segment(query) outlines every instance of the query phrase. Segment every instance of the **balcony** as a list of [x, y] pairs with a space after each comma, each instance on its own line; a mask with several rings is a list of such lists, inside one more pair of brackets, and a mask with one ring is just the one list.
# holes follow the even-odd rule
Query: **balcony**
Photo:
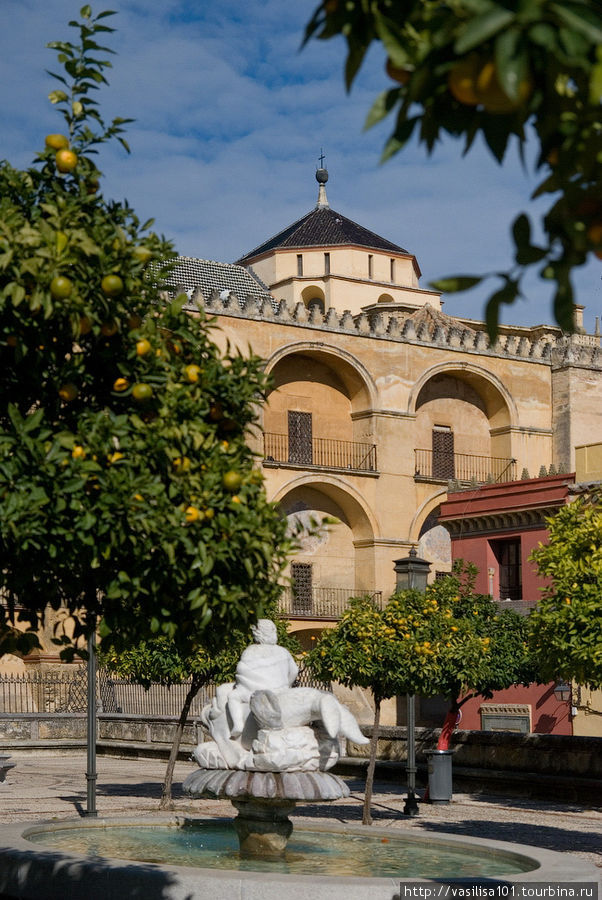
[[441, 454], [425, 449], [415, 449], [415, 480], [424, 481], [446, 481], [455, 480], [467, 484], [474, 482], [481, 484], [492, 482], [507, 482], [516, 480], [516, 460], [512, 459], [456, 453]]
[[378, 606], [382, 609], [383, 601], [382, 591], [365, 590], [365, 591], [346, 588], [332, 587], [311, 587], [295, 591], [295, 587], [286, 587], [281, 598], [279, 606], [282, 616], [293, 619], [315, 619], [338, 620], [348, 608], [350, 598], [369, 594]]
[[320, 468], [342, 470], [365, 474], [377, 475], [376, 444], [362, 443], [320, 438], [310, 438], [305, 441], [290, 442], [288, 434], [264, 433], [264, 466], [288, 466], [298, 468]]

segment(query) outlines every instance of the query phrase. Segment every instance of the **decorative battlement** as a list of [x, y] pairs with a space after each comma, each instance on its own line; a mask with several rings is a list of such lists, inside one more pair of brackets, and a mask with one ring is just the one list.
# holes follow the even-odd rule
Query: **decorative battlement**
[[509, 357], [549, 365], [555, 368], [574, 366], [602, 370], [602, 349], [582, 340], [587, 334], [557, 337], [550, 332], [534, 340], [514, 334], [499, 335], [493, 345], [485, 332], [470, 328], [449, 316], [422, 316], [373, 312], [353, 316], [347, 309], [340, 313], [332, 307], [324, 314], [316, 304], [308, 309], [301, 301], [293, 306], [267, 298], [261, 299], [250, 295], [241, 301], [235, 294], [213, 291], [207, 300], [199, 287], [189, 293], [191, 302], [185, 307], [191, 311], [200, 307], [211, 314], [277, 323], [283, 325], [344, 334], [351, 334], [367, 338], [433, 346], [438, 348], [482, 355]]

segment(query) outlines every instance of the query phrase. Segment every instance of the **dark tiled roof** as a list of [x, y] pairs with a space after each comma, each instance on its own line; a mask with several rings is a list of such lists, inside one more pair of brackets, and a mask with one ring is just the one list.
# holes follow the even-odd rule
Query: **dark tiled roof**
[[243, 300], [250, 295], [257, 298], [267, 298], [272, 299], [268, 288], [255, 274], [251, 269], [238, 265], [187, 257], [177, 257], [174, 270], [169, 274], [168, 283], [170, 288], [182, 289], [189, 293], [199, 286], [205, 299], [208, 299], [213, 291], [235, 293], [239, 300]]
[[408, 254], [406, 250], [374, 233], [327, 207], [316, 207], [315, 209], [270, 239], [243, 256], [238, 262], [243, 264], [248, 260], [272, 250], [342, 245], [357, 245], [373, 249]]

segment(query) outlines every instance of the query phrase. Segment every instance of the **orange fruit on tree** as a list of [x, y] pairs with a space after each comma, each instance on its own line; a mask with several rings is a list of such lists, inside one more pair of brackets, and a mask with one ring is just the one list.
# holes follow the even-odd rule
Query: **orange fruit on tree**
[[153, 254], [151, 250], [147, 247], [143, 245], [137, 245], [132, 248], [132, 253], [135, 259], [142, 264], [145, 264], [152, 258]]
[[201, 371], [201, 367], [195, 364], [190, 364], [185, 367], [184, 371], [187, 379], [189, 382], [194, 383], [198, 382]]
[[412, 73], [412, 69], [405, 67], [396, 66], [389, 57], [386, 62], [385, 69], [388, 76], [393, 80], [403, 85], [407, 85], [411, 79]]
[[196, 507], [190, 504], [185, 510], [185, 517], [187, 522], [190, 523], [197, 521], [201, 518], [201, 511]]
[[186, 456], [182, 456], [184, 457], [174, 459], [173, 464], [174, 468], [179, 472], [189, 471], [191, 464], [191, 460]]
[[92, 329], [92, 325], [91, 320], [86, 316], [80, 317], [79, 326], [79, 331], [80, 335], [84, 335], [89, 333]]
[[149, 353], [152, 348], [150, 342], [146, 338], [139, 340], [136, 344], [136, 352], [138, 356], [143, 356]]
[[602, 222], [595, 222], [591, 224], [587, 231], [587, 236], [591, 243], [598, 248], [602, 248]]
[[65, 174], [73, 171], [76, 167], [78, 162], [78, 158], [76, 153], [69, 149], [59, 149], [55, 156], [55, 163], [58, 171]]
[[13, 348], [17, 346], [18, 340], [17, 342], [17, 337], [14, 335], [10, 335], [6, 338], [6, 342], [8, 346], [13, 347]]
[[62, 400], [66, 402], [70, 402], [74, 400], [77, 396], [79, 392], [77, 386], [70, 382], [61, 385], [58, 391], [59, 396]]
[[72, 457], [76, 459], [81, 459], [85, 457], [86, 453], [82, 445], [75, 445], [72, 450]]
[[45, 140], [45, 145], [48, 149], [52, 149], [56, 151], [63, 149], [67, 149], [69, 146], [69, 139], [65, 135], [54, 133], [46, 135]]
[[62, 299], [66, 299], [71, 295], [73, 288], [73, 284], [70, 279], [65, 276], [57, 275], [52, 280], [50, 284], [50, 291], [52, 296], [55, 300]]
[[113, 384], [113, 390], [117, 392], [122, 392], [128, 389], [129, 383], [126, 378], [120, 377], [115, 380]]
[[498, 78], [495, 63], [490, 60], [483, 65], [478, 75], [476, 85], [476, 93], [479, 101], [487, 111], [496, 114], [508, 114], [513, 112], [523, 105], [530, 95], [532, 90], [532, 85], [529, 79], [522, 80], [518, 87], [518, 94], [516, 98], [509, 97], [503, 88]]
[[112, 273], [104, 276], [101, 282], [101, 288], [104, 294], [110, 297], [115, 297], [120, 295], [124, 290], [124, 283], [120, 276]]
[[135, 400], [139, 402], [146, 402], [151, 399], [153, 392], [152, 388], [149, 384], [141, 382], [143, 383], [138, 383], [133, 387], [132, 394]]
[[101, 333], [106, 337], [112, 337], [117, 333], [118, 329], [117, 323], [114, 321], [106, 322], [101, 325]]
[[230, 470], [223, 474], [222, 481], [223, 487], [228, 491], [235, 493], [240, 488], [243, 479], [240, 473], [234, 470]]
[[476, 105], [480, 102], [476, 92], [477, 79], [482, 65], [482, 61], [478, 54], [472, 53], [455, 63], [448, 75], [448, 86], [450, 91], [455, 98], [464, 105]]
[[142, 321], [141, 317], [136, 314], [131, 314], [128, 319], [127, 322], [129, 330], [134, 330], [138, 329], [141, 325]]

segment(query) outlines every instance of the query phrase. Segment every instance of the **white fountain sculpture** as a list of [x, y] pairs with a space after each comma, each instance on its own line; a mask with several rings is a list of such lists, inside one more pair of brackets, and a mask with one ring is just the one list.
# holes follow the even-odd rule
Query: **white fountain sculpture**
[[346, 784], [328, 771], [339, 759], [339, 737], [345, 737], [358, 744], [368, 744], [352, 714], [328, 691], [292, 686], [298, 674], [298, 667], [288, 650], [278, 644], [275, 623], [262, 618], [252, 630], [255, 643], [245, 649], [238, 663], [234, 682], [219, 686], [213, 701], [202, 710], [201, 719], [213, 740], [198, 745], [193, 754], [200, 767], [184, 781], [184, 790], [193, 797], [222, 797], [230, 799], [239, 811], [235, 824], [239, 835], [242, 853], [248, 855], [273, 855], [283, 852], [292, 829], [288, 816], [298, 800], [333, 800], [350, 794]]

